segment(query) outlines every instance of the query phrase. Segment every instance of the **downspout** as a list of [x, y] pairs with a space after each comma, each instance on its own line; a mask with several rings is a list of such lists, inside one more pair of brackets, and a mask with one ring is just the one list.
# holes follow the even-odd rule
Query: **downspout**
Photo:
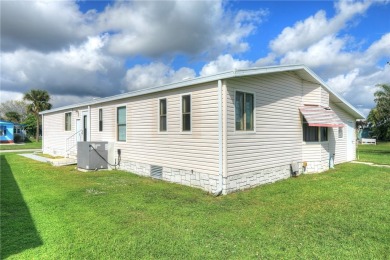
[[218, 183], [218, 187], [215, 192], [213, 196], [218, 196], [222, 194], [223, 188], [223, 123], [222, 119], [223, 119], [222, 98], [222, 81], [218, 79], [218, 147], [219, 147], [218, 151], [219, 157], [218, 161], [219, 161], [218, 173], [219, 179]]

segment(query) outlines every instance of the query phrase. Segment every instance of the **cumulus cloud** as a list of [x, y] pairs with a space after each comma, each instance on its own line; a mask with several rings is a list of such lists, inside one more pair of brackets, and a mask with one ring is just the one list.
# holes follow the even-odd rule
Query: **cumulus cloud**
[[221, 51], [240, 52], [248, 49], [248, 44], [244, 39], [255, 31], [256, 27], [268, 14], [266, 10], [248, 11], [243, 10], [236, 13], [225, 11], [222, 1], [136, 1], [132, 2], [120, 1], [109, 7], [97, 18], [97, 24], [101, 31], [109, 31], [112, 35], [108, 47], [111, 52], [120, 55], [143, 55], [155, 57], [171, 54], [183, 53], [193, 55], [212, 55]]
[[188, 78], [194, 78], [196, 75], [195, 71], [189, 68], [184, 67], [177, 70], [172, 69], [169, 65], [164, 64], [160, 62], [158, 62], [145, 65], [137, 65], [127, 71], [122, 83], [129, 91], [138, 89], [155, 87], [174, 82], [181, 81]]
[[301, 50], [307, 48], [328, 36], [337, 34], [341, 29], [345, 27], [351, 18], [358, 14], [364, 13], [372, 3], [372, 1], [358, 2], [340, 1], [336, 3], [336, 9], [337, 13], [332, 19], [327, 19], [325, 11], [321, 10], [314, 15], [309, 17], [303, 21], [299, 21], [292, 27], [286, 27], [275, 39], [270, 42], [270, 47], [272, 51], [280, 55], [293, 51]]
[[48, 2], [38, 1], [1, 1], [1, 47], [2, 51], [11, 51], [22, 47], [46, 52], [63, 48], [68, 47], [70, 43], [74, 44], [83, 41], [91, 30], [87, 22], [87, 16], [80, 12], [76, 3], [71, 1], [52, 1]]
[[66, 50], [47, 53], [43, 53], [36, 51], [23, 49], [12, 52], [1, 53], [2, 67], [1, 82], [2, 90], [11, 91], [25, 92], [32, 88], [44, 89], [53, 94], [67, 94], [72, 93], [73, 95], [84, 96], [92, 95], [95, 96], [105, 96], [119, 93], [120, 89], [120, 78], [122, 78], [125, 72], [123, 68], [123, 61], [107, 55], [102, 51], [104, 45], [107, 40], [105, 36], [99, 37], [89, 37], [81, 46], [71, 46]]
[[210, 62], [203, 66], [203, 67], [200, 72], [200, 75], [203, 76], [212, 75], [221, 72], [237, 69], [243, 69], [254, 66], [253, 65], [253, 63], [247, 60], [243, 60], [235, 59], [229, 54], [224, 54], [226, 55], [221, 55], [215, 60]]

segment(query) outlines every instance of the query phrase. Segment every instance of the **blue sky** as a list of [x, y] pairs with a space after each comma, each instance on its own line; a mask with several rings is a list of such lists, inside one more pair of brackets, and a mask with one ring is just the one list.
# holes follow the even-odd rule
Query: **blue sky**
[[47, 89], [51, 95], [54, 107], [61, 106], [101, 97], [178, 81], [184, 78], [208, 75], [232, 69], [292, 64], [305, 64], [321, 77], [328, 85], [365, 114], [375, 105], [373, 95], [377, 83], [390, 83], [390, 66], [385, 63], [390, 59], [390, 1], [172, 1], [1, 1], [1, 102], [12, 99], [20, 99], [23, 93], [32, 88]]

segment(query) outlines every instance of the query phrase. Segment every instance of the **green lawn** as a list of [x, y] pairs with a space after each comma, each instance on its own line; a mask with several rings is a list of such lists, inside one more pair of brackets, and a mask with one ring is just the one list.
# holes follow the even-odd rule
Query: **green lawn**
[[70, 167], [54, 167], [48, 164], [36, 162], [14, 154], [1, 155], [1, 258], [20, 259], [239, 259], [289, 259], [293, 258], [322, 259], [388, 259], [390, 252], [390, 169], [356, 164], [337, 165], [335, 169], [321, 174], [305, 175], [249, 190], [215, 198], [200, 190], [146, 178], [119, 171], [81, 173]]
[[37, 142], [35, 141], [27, 141], [23, 144], [11, 144], [13, 145], [7, 144], [1, 144], [0, 146], [0, 150], [11, 150], [28, 149], [41, 149], [42, 147], [42, 141]]
[[359, 158], [359, 161], [370, 162], [372, 162], [378, 164], [383, 164], [390, 165], [390, 142], [381, 142], [383, 143], [379, 143], [376, 145], [359, 145], [357, 150]]

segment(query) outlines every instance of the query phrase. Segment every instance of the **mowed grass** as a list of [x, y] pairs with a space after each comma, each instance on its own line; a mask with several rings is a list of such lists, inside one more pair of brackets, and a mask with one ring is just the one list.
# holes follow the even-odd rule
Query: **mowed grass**
[[17, 144], [0, 144], [0, 150], [11, 150], [28, 149], [41, 149], [42, 147], [42, 141], [26, 141], [25, 143]]
[[368, 162], [372, 162], [377, 164], [381, 164], [390, 165], [390, 142], [380, 142], [376, 144], [378, 145], [359, 145], [358, 148], [357, 152], [359, 157], [359, 161]]
[[343, 164], [325, 173], [300, 176], [221, 197], [214, 197], [201, 190], [138, 176], [121, 171], [79, 172], [72, 167], [55, 167], [12, 154], [1, 155], [1, 258], [18, 259], [264, 259], [289, 259], [293, 258], [320, 259], [388, 259], [390, 252], [390, 169], [354, 164]]

